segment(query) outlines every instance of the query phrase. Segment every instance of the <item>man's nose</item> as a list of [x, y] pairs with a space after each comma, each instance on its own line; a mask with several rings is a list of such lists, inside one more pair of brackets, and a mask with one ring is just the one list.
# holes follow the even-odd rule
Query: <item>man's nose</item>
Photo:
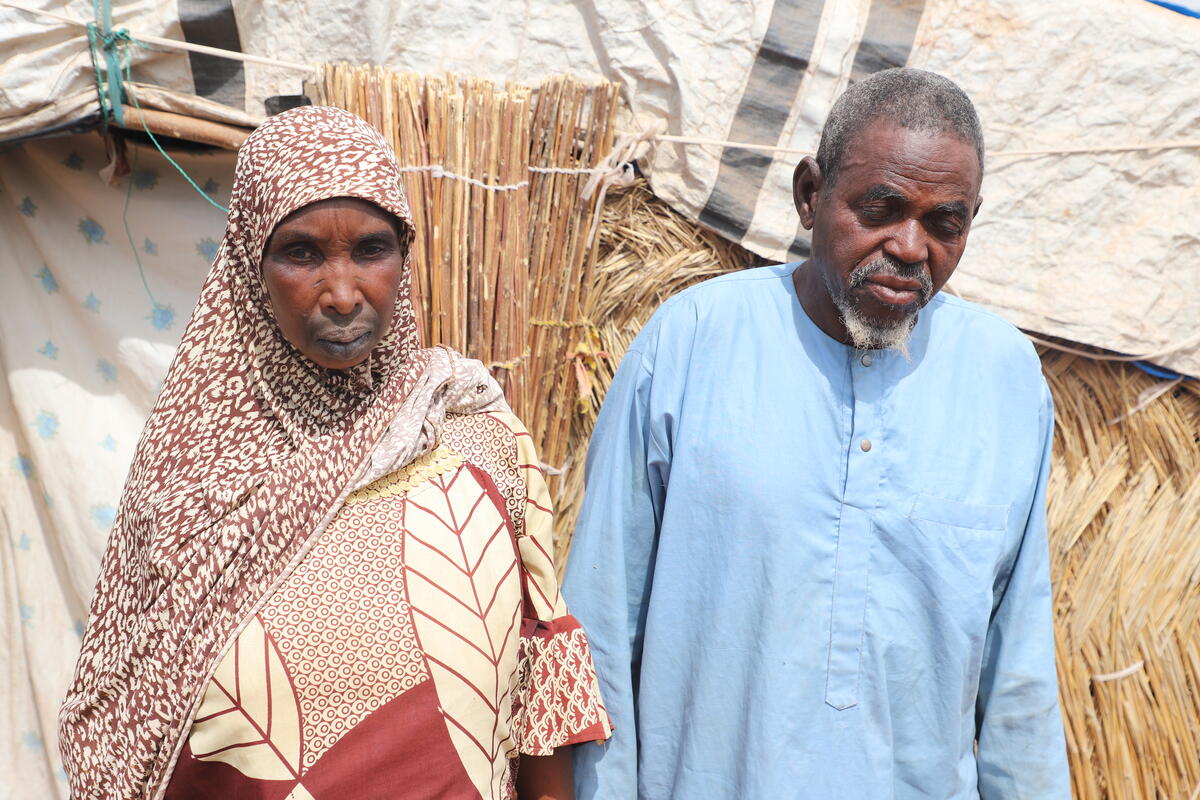
[[357, 279], [356, 268], [346, 259], [335, 258], [327, 261], [324, 266], [326, 271], [324, 283], [324, 291], [321, 297], [322, 308], [341, 316], [347, 316], [356, 310], [364, 301]]
[[915, 265], [922, 264], [927, 260], [928, 250], [926, 234], [919, 220], [913, 219], [907, 219], [893, 229], [891, 237], [885, 244], [884, 252], [908, 265]]

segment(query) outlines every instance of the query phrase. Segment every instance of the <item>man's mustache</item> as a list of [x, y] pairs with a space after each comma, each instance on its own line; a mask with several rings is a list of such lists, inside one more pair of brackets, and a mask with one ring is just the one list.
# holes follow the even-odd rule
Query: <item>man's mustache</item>
[[932, 281], [927, 272], [918, 265], [910, 266], [891, 256], [885, 254], [876, 260], [855, 269], [850, 275], [848, 281], [848, 289], [855, 289], [871, 278], [880, 275], [888, 275], [918, 282], [921, 288], [920, 290], [922, 305], [932, 296]]

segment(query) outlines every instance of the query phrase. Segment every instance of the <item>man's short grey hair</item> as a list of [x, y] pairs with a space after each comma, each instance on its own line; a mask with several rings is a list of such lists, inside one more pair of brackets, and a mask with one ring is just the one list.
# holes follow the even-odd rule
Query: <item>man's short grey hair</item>
[[836, 183], [846, 148], [858, 133], [874, 120], [886, 120], [904, 128], [939, 134], [948, 133], [956, 135], [975, 148], [982, 178], [984, 159], [984, 141], [979, 118], [971, 101], [962, 89], [952, 81], [938, 74], [913, 68], [894, 68], [877, 72], [847, 89], [836, 101], [824, 125], [816, 159], [822, 173], [826, 191]]

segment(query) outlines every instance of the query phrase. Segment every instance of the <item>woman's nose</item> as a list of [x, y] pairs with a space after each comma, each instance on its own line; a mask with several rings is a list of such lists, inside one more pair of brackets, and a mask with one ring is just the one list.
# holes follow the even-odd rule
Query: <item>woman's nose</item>
[[354, 266], [341, 259], [330, 259], [325, 266], [327, 273], [324, 284], [325, 290], [321, 298], [322, 307], [341, 316], [349, 315], [362, 304], [363, 298], [358, 284]]

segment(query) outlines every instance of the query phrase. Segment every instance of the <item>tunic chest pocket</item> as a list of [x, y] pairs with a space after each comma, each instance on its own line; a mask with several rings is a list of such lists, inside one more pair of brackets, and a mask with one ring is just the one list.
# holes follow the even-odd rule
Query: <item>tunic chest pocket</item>
[[[886, 675], [900, 676], [928, 673], [949, 696], [960, 697], [966, 710], [974, 699], [984, 646], [996, 598], [996, 581], [1011, 543], [1007, 531], [1011, 505], [979, 504], [920, 494], [913, 499], [906, 519], [896, 526], [878, 530], [875, 560], [889, 596], [878, 598], [874, 612], [882, 665]], [[906, 691], [901, 682], [890, 687], [899, 697]], [[931, 647], [940, 655], [931, 658]]]
[[966, 660], [977, 662], [992, 603], [992, 587], [1003, 544], [1010, 506], [967, 503], [918, 493], [905, 513], [902, 505], [891, 514], [872, 515], [844, 506], [837, 543], [837, 563], [833, 590], [826, 702], [837, 711], [857, 706], [863, 647], [870, 643], [883, 665], [883, 674], [914, 674], [929, 667], [925, 643], [955, 639], [958, 653], [972, 653]]
[[956, 616], [969, 628], [990, 614], [993, 586], [1005, 548], [1010, 505], [968, 503], [919, 493], [914, 498], [906, 520], [908, 529], [901, 542], [885, 535], [887, 555], [915, 574], [923, 575], [923, 591], [943, 594], [947, 605], [957, 610]]
[[982, 533], [988, 532], [999, 533], [1004, 531], [1007, 526], [1010, 505], [997, 505], [968, 503], [919, 493], [914, 499], [908, 517], [919, 524], [925, 522]]

